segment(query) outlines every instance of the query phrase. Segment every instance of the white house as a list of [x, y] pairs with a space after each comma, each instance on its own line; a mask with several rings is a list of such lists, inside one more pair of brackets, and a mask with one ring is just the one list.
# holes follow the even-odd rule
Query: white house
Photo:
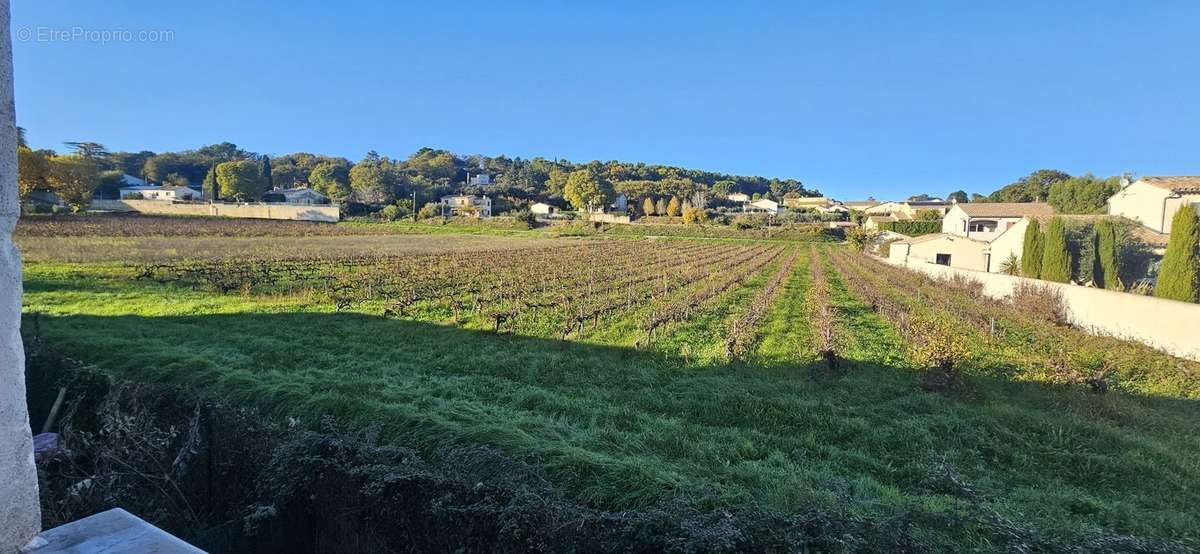
[[788, 208], [797, 209], [820, 209], [827, 208], [836, 204], [833, 200], [823, 197], [792, 197], [783, 199], [783, 205]]
[[481, 173], [474, 175], [468, 174], [468, 179], [467, 184], [470, 186], [488, 186], [492, 184], [491, 176], [485, 173]]
[[458, 195], [441, 196], [440, 202], [441, 210], [443, 216], [452, 215], [472, 215], [478, 217], [491, 217], [492, 206], [492, 202], [490, 198], [486, 196]]
[[779, 203], [772, 200], [763, 198], [743, 205], [743, 211], [750, 213], [757, 213], [778, 214], [780, 211]]
[[959, 203], [952, 206], [942, 219], [942, 233], [980, 240], [988, 242], [998, 237], [1024, 217], [1048, 217], [1054, 215], [1054, 209], [1047, 203]]
[[750, 202], [752, 196], [742, 193], [730, 193], [725, 196], [726, 199], [731, 202], [744, 203]]
[[920, 236], [895, 242], [890, 245], [889, 259], [899, 262], [917, 261], [979, 271], [989, 271], [990, 262], [989, 243], [984, 241], [945, 233]]
[[120, 187], [118, 196], [122, 199], [138, 199], [168, 201], [178, 201], [201, 200], [203, 196], [201, 192], [189, 187], [148, 185]]
[[917, 201], [913, 200], [901, 202], [882, 202], [861, 210], [868, 215], [896, 215], [903, 219], [905, 215], [909, 219], [916, 218], [919, 212], [928, 211], [933, 211], [940, 215], [945, 215], [954, 204], [946, 201], [936, 200]]
[[328, 204], [330, 200], [327, 196], [309, 187], [296, 187], [294, 188], [281, 189], [277, 188], [272, 190], [271, 194], [279, 195], [284, 197], [284, 201], [289, 204]]
[[530, 212], [536, 215], [552, 215], [558, 211], [557, 207], [542, 202], [538, 202], [531, 205], [529, 209]]
[[859, 211], [864, 211], [882, 203], [872, 198], [871, 199], [860, 201], [847, 201], [840, 204], [850, 210]]
[[1108, 214], [1126, 217], [1138, 222], [1155, 232], [1169, 234], [1174, 214], [1183, 206], [1190, 206], [1200, 211], [1200, 176], [1150, 176], [1140, 178], [1132, 183], [1124, 182], [1122, 189], [1108, 199]]

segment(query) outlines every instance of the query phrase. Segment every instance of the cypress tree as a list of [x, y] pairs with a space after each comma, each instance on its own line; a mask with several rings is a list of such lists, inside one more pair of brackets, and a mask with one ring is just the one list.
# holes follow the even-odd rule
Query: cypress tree
[[209, 169], [202, 183], [203, 192], [207, 195], [210, 201], [215, 201], [219, 199], [219, 186], [216, 177], [215, 165]]
[[1071, 260], [1067, 245], [1064, 220], [1060, 217], [1053, 217], [1050, 222], [1045, 236], [1044, 249], [1041, 267], [1041, 278], [1045, 280], [1064, 283], [1068, 282], [1071, 277]]
[[265, 190], [269, 191], [274, 189], [274, 185], [272, 171], [269, 156], [264, 154], [262, 157], [262, 171], [266, 187]]
[[1039, 278], [1041, 274], [1041, 265], [1043, 253], [1044, 239], [1041, 230], [1041, 226], [1039, 221], [1035, 219], [1030, 219], [1024, 235], [1023, 253], [1021, 259], [1021, 274], [1026, 277], [1035, 278]]
[[1197, 302], [1200, 297], [1200, 258], [1197, 251], [1200, 246], [1200, 222], [1194, 208], [1185, 205], [1178, 210], [1174, 217], [1167, 249], [1160, 268], [1154, 294], [1158, 297], [1190, 302]]
[[1098, 287], [1114, 290], [1119, 290], [1123, 288], [1119, 278], [1119, 251], [1116, 238], [1116, 228], [1110, 220], [1099, 220], [1094, 227], [1094, 248], [1093, 279]]

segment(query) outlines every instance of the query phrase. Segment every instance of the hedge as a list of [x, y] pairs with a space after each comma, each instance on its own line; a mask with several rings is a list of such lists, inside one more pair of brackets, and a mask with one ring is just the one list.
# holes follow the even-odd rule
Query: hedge
[[942, 220], [901, 220], [903, 221], [887, 222], [880, 224], [881, 230], [894, 232], [910, 236], [917, 236], [929, 234], [940, 233], [942, 228]]

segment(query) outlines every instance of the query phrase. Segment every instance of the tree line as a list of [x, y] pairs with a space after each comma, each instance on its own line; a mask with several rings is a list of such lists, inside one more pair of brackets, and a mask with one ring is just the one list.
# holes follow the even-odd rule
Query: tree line
[[[245, 151], [230, 141], [177, 152], [112, 152], [95, 142], [68, 142], [66, 154], [48, 150], [32, 150], [21, 140], [19, 166], [22, 197], [34, 190], [51, 190], [76, 209], [85, 206], [92, 196], [115, 198], [125, 173], [162, 185], [201, 188], [210, 198], [251, 201], [261, 200], [274, 188], [309, 187], [344, 205], [369, 212], [394, 205], [392, 212], [407, 213], [420, 204], [453, 193], [490, 195], [501, 208], [515, 208], [539, 201], [571, 205], [577, 209], [600, 209], [624, 193], [632, 207], [641, 207], [645, 199], [675, 198], [688, 205], [702, 205], [709, 197], [738, 192], [774, 197], [820, 195], [817, 191], [806, 189], [799, 180], [734, 175], [672, 166], [614, 161], [572, 162], [568, 160], [475, 155], [461, 156], [446, 150], [423, 148], [402, 159], [393, 159], [370, 150], [361, 160], [303, 152], [274, 156]], [[471, 185], [468, 176], [486, 174], [493, 179], [490, 185]]]
[[1065, 172], [1053, 169], [1039, 169], [985, 196], [977, 193], [969, 194], [962, 190], [953, 191], [947, 198], [961, 203], [972, 202], [1019, 203], [1034, 202], [1048, 202], [1058, 213], [1069, 214], [1101, 214], [1107, 211], [1106, 200], [1120, 190], [1121, 176], [1098, 177], [1089, 173], [1077, 176], [1073, 176]]

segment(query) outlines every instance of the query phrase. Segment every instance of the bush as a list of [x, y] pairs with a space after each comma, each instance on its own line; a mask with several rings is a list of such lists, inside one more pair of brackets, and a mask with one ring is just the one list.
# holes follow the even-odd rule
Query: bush
[[400, 209], [394, 205], [387, 205], [377, 213], [378, 217], [385, 220], [395, 220], [401, 217]]
[[528, 210], [519, 210], [513, 216], [515, 221], [519, 227], [523, 227], [529, 229], [534, 229], [537, 225], [537, 216]]
[[865, 251], [870, 243], [878, 236], [877, 232], [860, 227], [851, 228], [846, 231], [846, 240], [853, 248], [859, 251]]
[[683, 224], [698, 224], [706, 222], [708, 218], [706, 212], [702, 209], [688, 207], [683, 212]]
[[1058, 325], [1069, 325], [1069, 313], [1060, 291], [1056, 288], [1042, 284], [1020, 282], [1014, 289], [1011, 299], [1012, 304], [1022, 312], [1044, 321]]
[[1072, 265], [1071, 256], [1067, 247], [1065, 224], [1062, 218], [1056, 217], [1051, 219], [1051, 221], [1047, 230], [1041, 267], [1041, 278], [1049, 281], [1065, 283], [1070, 281], [1072, 273]]
[[439, 205], [435, 203], [427, 203], [422, 207], [418, 213], [418, 217], [421, 219], [428, 219], [433, 218], [439, 215]]
[[1156, 297], [1192, 302], [1197, 302], [1200, 291], [1200, 261], [1197, 251], [1200, 246], [1200, 222], [1194, 209], [1189, 206], [1182, 206], [1173, 217], [1171, 232], [1166, 253], [1163, 259], [1154, 292]]

